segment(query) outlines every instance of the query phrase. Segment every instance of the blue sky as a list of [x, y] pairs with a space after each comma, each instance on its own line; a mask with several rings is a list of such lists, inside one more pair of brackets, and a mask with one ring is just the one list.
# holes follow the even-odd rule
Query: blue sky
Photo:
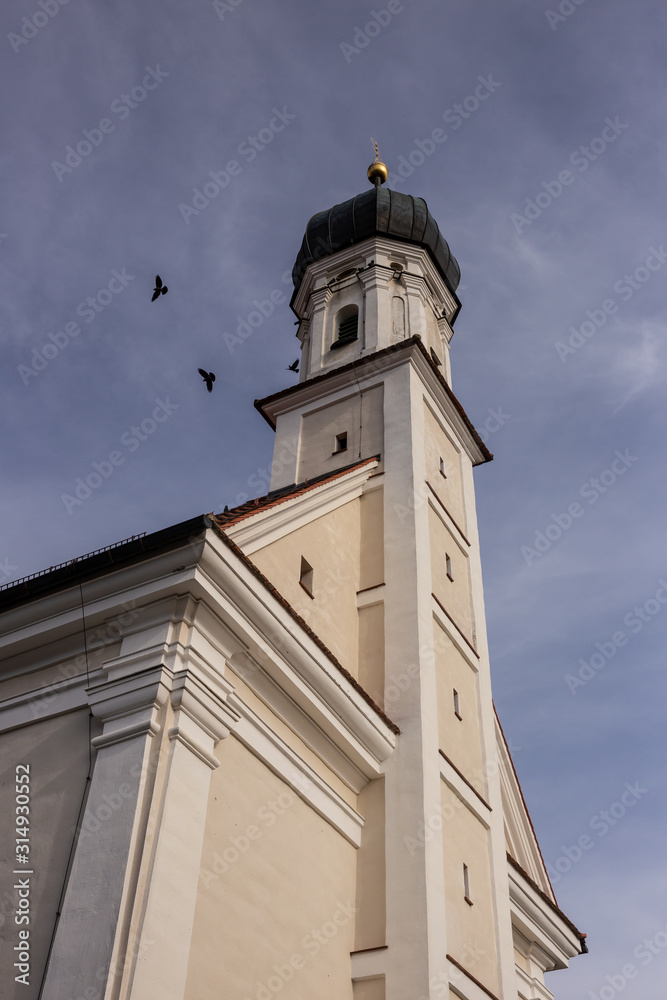
[[[667, 639], [665, 475], [665, 324], [667, 292], [665, 6], [651, 0], [560, 2], [405, 0], [388, 4], [252, 0], [189, 3], [58, 0], [7, 0], [3, 7], [0, 251], [3, 421], [0, 574], [5, 582], [144, 530], [150, 531], [264, 492], [273, 436], [251, 401], [292, 383], [286, 367], [298, 355], [287, 281], [308, 217], [365, 189], [373, 135], [392, 173], [409, 173], [398, 189], [424, 197], [462, 267], [462, 307], [452, 347], [453, 387], [496, 459], [475, 473], [495, 697], [561, 905], [589, 938], [591, 953], [549, 980], [559, 1000], [610, 995], [623, 964], [636, 966], [623, 997], [663, 1000], [667, 948], [642, 949], [666, 928], [664, 654]], [[108, 473], [99, 487], [78, 505], [64, 501], [97, 464]], [[274, 308], [242, 343], [234, 343], [237, 327], [273, 293]], [[211, 396], [195, 371], [200, 366], [217, 372]], [[592, 842], [566, 872], [568, 855], [583, 836]], [[156, 272], [169, 287], [169, 295], [149, 301]], [[193, 202], [196, 189], [213, 192], [211, 171], [223, 190]]]

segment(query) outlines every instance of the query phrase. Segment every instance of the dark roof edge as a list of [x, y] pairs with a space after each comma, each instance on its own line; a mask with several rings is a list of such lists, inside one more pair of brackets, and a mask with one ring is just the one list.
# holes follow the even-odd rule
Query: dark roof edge
[[588, 950], [586, 942], [587, 935], [579, 930], [574, 924], [548, 896], [514, 858], [507, 851], [507, 859], [510, 863], [522, 876], [528, 883], [549, 906], [562, 920], [577, 937], [582, 945], [582, 949], [581, 954], [587, 954]]
[[352, 463], [328, 473], [323, 474], [310, 480], [304, 480], [300, 483], [294, 483], [273, 491], [261, 497], [255, 498], [225, 512], [209, 515], [223, 528], [234, 527], [251, 516], [270, 510], [284, 502], [299, 498], [312, 490], [329, 483], [367, 465], [381, 460], [381, 453], [368, 458]]
[[498, 712], [494, 702], [493, 707], [496, 720], [506, 749], [509, 762], [518, 788], [528, 821], [530, 825], [546, 877], [557, 905], [556, 895], [546, 866], [539, 842], [525, 798], [523, 791], [509, 747], [508, 741], [505, 736]]
[[399, 735], [401, 731], [398, 726], [389, 719], [384, 712], [346, 668], [342, 665], [321, 639], [261, 571], [216, 522], [212, 521], [211, 526], [225, 544], [246, 566], [281, 605], [295, 622], [302, 628], [340, 672], [395, 735]]
[[238, 557], [308, 635], [395, 735], [400, 734], [400, 728], [392, 722], [353, 676], [342, 665], [319, 637], [292, 607], [289, 603], [233, 541], [209, 514], [198, 516], [95, 555], [72, 560], [67, 566], [22, 582], [0, 593], [0, 611], [27, 600], [35, 599], [63, 587], [71, 586], [110, 568], [138, 561], [146, 555], [173, 548], [175, 543], [186, 540], [192, 542], [199, 539], [206, 530], [212, 528], [234, 554]]
[[195, 517], [93, 555], [75, 558], [65, 566], [23, 581], [0, 592], [0, 611], [24, 601], [41, 597], [59, 588], [77, 584], [104, 570], [136, 561], [146, 554], [169, 549], [177, 542], [185, 540], [193, 541], [212, 524], [208, 515], [199, 515]]
[[484, 463], [493, 460], [493, 455], [486, 446], [468, 417], [464, 409], [424, 347], [421, 336], [417, 334], [398, 343], [389, 346], [371, 355], [357, 359], [345, 365], [316, 376], [260, 399], [254, 400], [254, 405], [274, 431], [276, 426], [263, 410], [265, 405], [279, 399], [288, 397], [309, 386], [320, 383], [344, 373], [366, 365], [370, 361], [399, 352], [409, 346], [416, 345], [464, 422], [484, 457]]

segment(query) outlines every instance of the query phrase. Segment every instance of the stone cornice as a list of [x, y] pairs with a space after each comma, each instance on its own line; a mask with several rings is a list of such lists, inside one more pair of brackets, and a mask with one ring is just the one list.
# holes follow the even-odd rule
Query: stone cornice
[[337, 393], [342, 397], [351, 391], [366, 391], [373, 385], [378, 384], [387, 373], [410, 360], [422, 381], [439, 404], [456, 433], [460, 442], [474, 465], [489, 461], [492, 457], [458, 401], [424, 348], [421, 338], [414, 336], [402, 342], [364, 356], [348, 364], [316, 376], [287, 389], [255, 402], [255, 406], [274, 429], [279, 415], [312, 405], [322, 399], [334, 401]]
[[508, 859], [508, 872], [510, 895], [510, 905], [513, 924], [529, 942], [537, 944], [549, 958], [552, 964], [551, 968], [566, 968], [569, 960], [582, 952], [582, 939], [571, 923], [544, 895], [540, 893], [512, 862]]
[[377, 776], [379, 766], [392, 752], [396, 738], [387, 724], [361, 693], [295, 619], [285, 615], [285, 606], [268, 590], [257, 586], [256, 575], [248, 561], [242, 559], [220, 539], [212, 538], [202, 560], [202, 570], [207, 573], [210, 587], [218, 592], [218, 598], [236, 622], [253, 622], [252, 634], [247, 636], [249, 654], [274, 681], [367, 777]]
[[[449, 322], [453, 324], [461, 307], [458, 297], [451, 292], [433, 262], [427, 250], [419, 246], [397, 239], [376, 235], [363, 241], [341, 249], [334, 254], [310, 263], [298, 290], [292, 299], [291, 306], [294, 314], [301, 318], [306, 312], [313, 289], [321, 287], [321, 282], [329, 280], [331, 276], [340, 273], [353, 266], [359, 266], [360, 260], [375, 259], [379, 256], [391, 259], [404, 259], [409, 267], [419, 267], [423, 272], [423, 278], [444, 302]], [[382, 265], [377, 265], [378, 270], [382, 270]]]

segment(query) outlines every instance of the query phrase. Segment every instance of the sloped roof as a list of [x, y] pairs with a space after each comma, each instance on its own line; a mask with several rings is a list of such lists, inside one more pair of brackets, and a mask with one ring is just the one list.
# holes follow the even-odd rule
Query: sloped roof
[[378, 455], [362, 461], [348, 465], [331, 473], [327, 473], [301, 483], [295, 483], [278, 490], [272, 491], [261, 497], [249, 500], [238, 506], [219, 514], [210, 514], [211, 519], [220, 527], [224, 529], [232, 526], [249, 517], [307, 493], [312, 490], [342, 477], [367, 465], [372, 464], [378, 461]]
[[493, 456], [484, 443], [466, 413], [463, 407], [426, 349], [420, 335], [416, 334], [411, 337], [348, 363], [308, 378], [304, 381], [254, 401], [254, 405], [274, 431], [276, 426], [273, 419], [267, 414], [265, 407], [275, 401], [284, 399], [308, 389], [313, 386], [338, 377], [342, 374], [367, 366], [369, 362], [374, 363], [379, 359], [398, 353], [411, 346], [416, 346], [453, 405], [482, 454], [484, 462], [492, 461]]
[[501, 785], [506, 832], [512, 857], [537, 885], [555, 905], [556, 897], [548, 875], [537, 837], [502, 726], [494, 704], [494, 710], [498, 729], [501, 739], [498, 744], [498, 750], [501, 768]]
[[400, 734], [401, 730], [385, 713], [354, 677], [340, 662], [334, 654], [317, 634], [261, 571], [229, 536], [214, 517], [211, 524], [218, 535], [224, 542], [245, 564], [252, 573], [283, 607], [290, 616], [309, 636], [326, 655], [339, 671], [361, 696], [364, 700], [395, 734]]

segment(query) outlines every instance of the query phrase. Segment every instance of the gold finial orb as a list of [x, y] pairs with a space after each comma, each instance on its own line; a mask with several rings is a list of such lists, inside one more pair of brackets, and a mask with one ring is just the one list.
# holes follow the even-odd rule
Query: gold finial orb
[[377, 142], [371, 137], [371, 142], [375, 152], [375, 161], [368, 167], [367, 176], [370, 182], [376, 186], [380, 186], [381, 184], [385, 183], [388, 178], [388, 167], [379, 159], [379, 151]]
[[367, 173], [368, 178], [371, 183], [376, 185], [385, 183], [388, 178], [388, 168], [384, 163], [378, 160], [372, 163], [369, 167]]

